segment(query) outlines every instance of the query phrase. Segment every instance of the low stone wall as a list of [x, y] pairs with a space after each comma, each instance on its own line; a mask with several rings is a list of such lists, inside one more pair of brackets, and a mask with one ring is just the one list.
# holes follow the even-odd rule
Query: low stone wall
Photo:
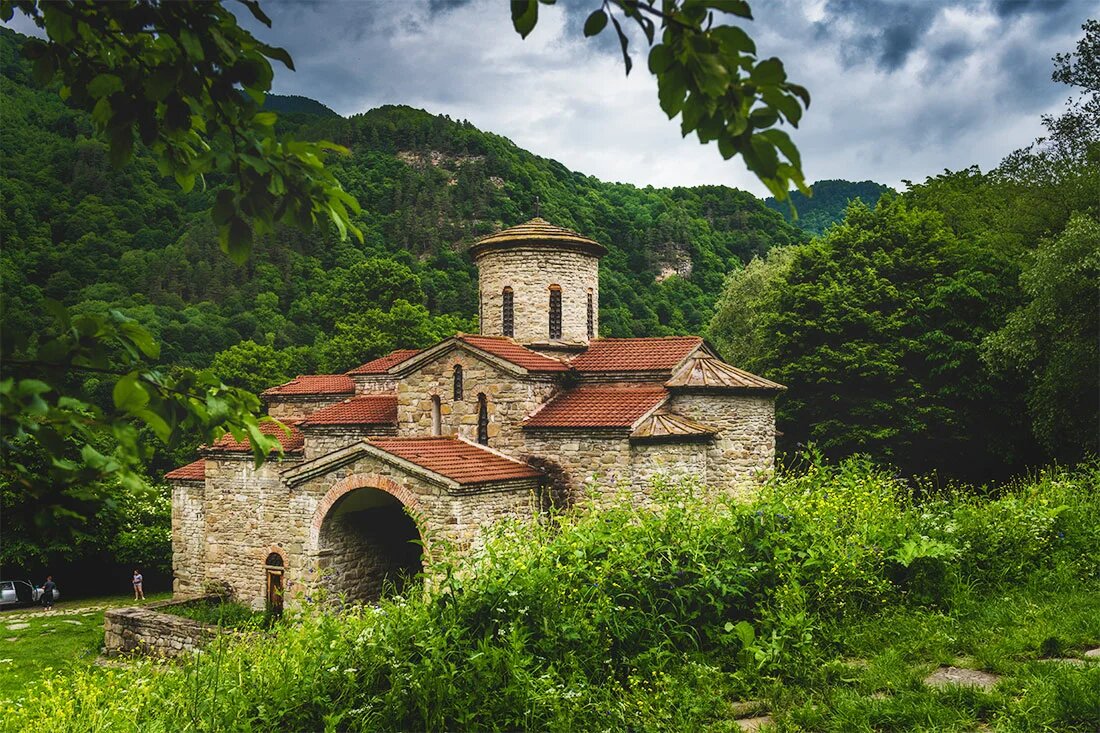
[[159, 611], [165, 608], [204, 599], [199, 597], [151, 603], [145, 606], [110, 609], [105, 612], [104, 623], [105, 638], [104, 653], [108, 656], [137, 653], [150, 656], [169, 657], [188, 655], [199, 649], [218, 635], [217, 627], [183, 617]]

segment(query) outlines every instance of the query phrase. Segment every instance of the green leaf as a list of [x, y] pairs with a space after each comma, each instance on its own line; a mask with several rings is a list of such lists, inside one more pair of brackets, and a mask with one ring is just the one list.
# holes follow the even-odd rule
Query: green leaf
[[274, 112], [258, 112], [253, 117], [254, 124], [263, 127], [270, 127], [274, 126], [277, 120], [277, 114]]
[[610, 19], [616, 31], [620, 44], [626, 72], [628, 76], [632, 68], [632, 60], [629, 55], [628, 50], [628, 40], [617, 19], [612, 15]]
[[87, 84], [86, 89], [89, 95], [98, 99], [109, 95], [109, 94], [122, 91], [123, 87], [122, 80], [117, 76], [113, 74], [98, 74]]
[[130, 373], [119, 379], [114, 386], [112, 394], [115, 406], [120, 410], [131, 413], [136, 412], [144, 408], [149, 403], [149, 394], [139, 380], [136, 374]]
[[584, 25], [583, 32], [586, 37], [594, 36], [600, 33], [606, 26], [608, 19], [607, 13], [602, 9], [598, 9], [590, 14], [586, 20]]
[[520, 34], [522, 38], [526, 38], [536, 25], [538, 17], [538, 4], [537, 0], [512, 0], [510, 1], [512, 19], [515, 30]]
[[739, 53], [744, 52], [752, 54], [756, 54], [756, 47], [754, 42], [748, 34], [742, 29], [736, 26], [720, 26], [711, 30], [711, 35], [717, 39], [726, 51], [728, 53]]
[[666, 71], [674, 60], [671, 50], [667, 45], [661, 44], [657, 44], [651, 47], [648, 59], [648, 67], [652, 74], [659, 75]]
[[782, 83], [786, 79], [786, 75], [782, 62], [777, 58], [773, 57], [760, 62], [753, 70], [750, 76], [752, 82], [758, 85], [774, 85]]
[[746, 0], [703, 0], [702, 4], [706, 7], [725, 13], [731, 14], [751, 20], [753, 18], [749, 4]]

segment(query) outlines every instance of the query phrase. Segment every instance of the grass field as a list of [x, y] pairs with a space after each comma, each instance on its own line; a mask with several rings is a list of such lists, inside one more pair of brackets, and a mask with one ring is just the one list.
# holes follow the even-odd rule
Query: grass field
[[[58, 604], [53, 612], [46, 613], [39, 607], [16, 608], [0, 612], [0, 705], [19, 697], [29, 683], [92, 664], [99, 653], [103, 638], [103, 617], [105, 608], [133, 605], [132, 596], [117, 596], [83, 599]], [[169, 598], [171, 593], [148, 595], [147, 602]]]

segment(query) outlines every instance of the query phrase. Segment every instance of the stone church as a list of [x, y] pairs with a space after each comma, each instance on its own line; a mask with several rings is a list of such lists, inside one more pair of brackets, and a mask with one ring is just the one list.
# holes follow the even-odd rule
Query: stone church
[[289, 435], [271, 422], [262, 427], [281, 441], [284, 454], [255, 469], [249, 447], [227, 435], [203, 449], [201, 459], [170, 472], [175, 590], [181, 594], [199, 593], [208, 581], [229, 584], [237, 598], [258, 608], [319, 584], [353, 601], [370, 601], [419, 572], [435, 545], [465, 550], [477, 547], [482, 528], [502, 517], [532, 517], [552, 504], [568, 504], [592, 493], [598, 501], [624, 495], [644, 504], [654, 476], [689, 477], [717, 491], [743, 491], [773, 468], [775, 436], [774, 401], [782, 386], [724, 363], [700, 337], [599, 338], [599, 260], [607, 250], [595, 241], [539, 218], [479, 239], [470, 249], [479, 269], [479, 335], [458, 334], [424, 350], [399, 350], [341, 374], [301, 376], [261, 393], [269, 415], [289, 427]]

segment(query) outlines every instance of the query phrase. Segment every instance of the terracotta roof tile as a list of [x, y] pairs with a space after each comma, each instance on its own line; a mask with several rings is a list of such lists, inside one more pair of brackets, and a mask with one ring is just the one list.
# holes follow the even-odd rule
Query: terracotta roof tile
[[264, 396], [310, 395], [335, 394], [351, 394], [355, 392], [354, 382], [347, 375], [299, 375], [289, 382], [268, 389], [261, 393]]
[[[284, 420], [281, 422], [291, 430], [289, 435], [273, 421], [260, 422], [259, 427], [262, 434], [276, 437], [286, 453], [301, 452], [304, 446], [304, 437], [297, 425], [297, 421]], [[208, 449], [223, 452], [252, 452], [250, 441], [246, 438], [242, 441], [237, 441], [231, 433], [225, 433]]]
[[310, 414], [299, 424], [303, 426], [324, 425], [388, 425], [397, 423], [397, 397], [390, 395], [362, 395], [325, 407]]
[[165, 479], [172, 480], [198, 480], [200, 481], [205, 479], [205, 459], [202, 458], [193, 462], [177, 468], [165, 474]]
[[606, 255], [607, 249], [597, 242], [574, 231], [554, 225], [538, 216], [526, 222], [480, 238], [469, 250], [476, 257], [486, 250], [506, 248], [517, 245], [527, 244], [542, 245], [562, 245], [585, 250], [597, 256]]
[[735, 367], [709, 355], [699, 353], [692, 357], [665, 385], [671, 388], [680, 388], [710, 390], [728, 390], [771, 391], [776, 392], [784, 390], [784, 386]]
[[463, 485], [508, 480], [538, 478], [542, 473], [521, 462], [509, 459], [483, 447], [451, 437], [412, 438], [395, 438], [380, 437], [369, 439], [368, 443], [384, 451]]
[[556, 396], [525, 422], [524, 426], [530, 428], [629, 428], [648, 412], [662, 402], [669, 394], [662, 385], [641, 384], [634, 386], [580, 386]]
[[404, 361], [419, 353], [419, 349], [398, 349], [386, 355], [367, 362], [345, 373], [350, 376], [358, 375], [381, 374], [385, 374], [391, 367]]
[[592, 340], [587, 350], [571, 360], [570, 365], [580, 372], [670, 371], [703, 343], [699, 336], [675, 336], [651, 338], [602, 338]]
[[470, 335], [460, 334], [456, 338], [474, 347], [529, 370], [533, 372], [560, 372], [569, 370], [569, 366], [558, 360], [544, 355], [525, 347], [508, 337]]

